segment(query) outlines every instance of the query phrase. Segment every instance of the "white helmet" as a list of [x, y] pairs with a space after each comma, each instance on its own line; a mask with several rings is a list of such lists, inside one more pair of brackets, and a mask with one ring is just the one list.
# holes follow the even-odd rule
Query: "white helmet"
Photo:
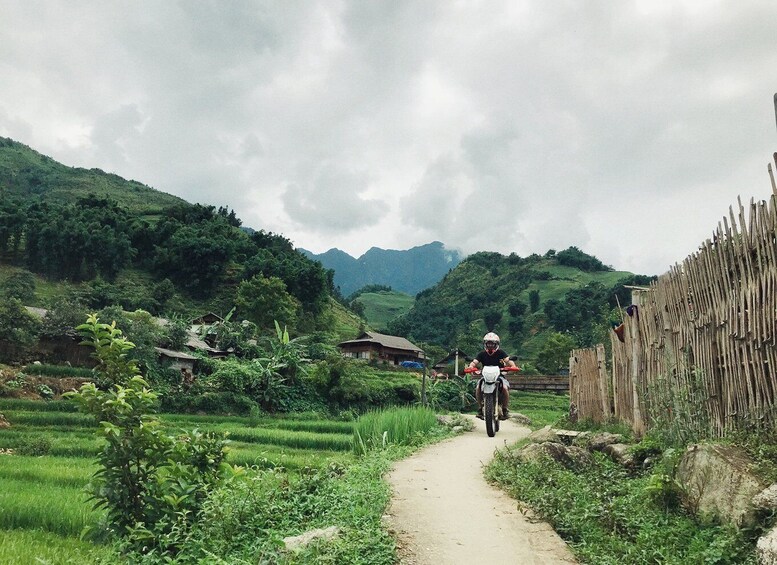
[[490, 354], [494, 353], [500, 346], [500, 339], [498, 335], [493, 332], [488, 332], [483, 338], [484, 349]]

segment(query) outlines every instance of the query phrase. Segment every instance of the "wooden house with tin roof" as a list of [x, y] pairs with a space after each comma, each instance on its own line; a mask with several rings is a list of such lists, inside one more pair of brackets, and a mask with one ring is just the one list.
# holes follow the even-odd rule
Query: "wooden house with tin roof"
[[424, 353], [420, 348], [406, 339], [401, 337], [382, 334], [371, 331], [362, 333], [357, 339], [341, 342], [338, 346], [344, 356], [357, 359], [382, 361], [394, 365], [399, 365], [404, 361], [410, 361], [423, 363], [425, 358]]

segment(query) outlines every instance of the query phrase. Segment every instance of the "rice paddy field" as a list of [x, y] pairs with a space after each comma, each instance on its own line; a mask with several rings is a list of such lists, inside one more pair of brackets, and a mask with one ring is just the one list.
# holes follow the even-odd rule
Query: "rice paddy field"
[[[95, 435], [96, 427], [91, 417], [77, 412], [74, 404], [66, 401], [49, 402], [0, 398], [0, 413], [4, 414], [11, 427], [0, 430], [0, 564], [58, 564], [107, 562], [109, 551], [98, 543], [80, 539], [83, 529], [100, 521], [100, 514], [86, 499], [85, 487], [96, 468], [95, 459], [102, 447], [102, 440]], [[266, 469], [281, 467], [293, 471], [309, 467], [324, 467], [335, 461], [346, 463], [353, 458], [354, 423], [298, 417], [294, 418], [250, 417], [162, 414], [161, 419], [172, 435], [178, 430], [192, 430], [226, 432], [230, 441], [227, 461], [234, 464]]]

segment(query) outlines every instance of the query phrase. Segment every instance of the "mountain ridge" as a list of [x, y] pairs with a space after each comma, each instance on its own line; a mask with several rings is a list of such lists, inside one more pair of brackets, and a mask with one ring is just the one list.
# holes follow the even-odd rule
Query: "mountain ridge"
[[357, 290], [367, 285], [379, 284], [389, 286], [395, 290], [413, 295], [434, 285], [461, 262], [462, 258], [458, 251], [446, 248], [442, 242], [434, 241], [427, 244], [416, 246], [406, 250], [386, 249], [374, 246], [357, 258], [337, 248], [331, 248], [324, 253], [316, 254], [302, 248], [297, 249], [309, 258], [320, 262], [325, 268], [334, 270], [334, 283], [344, 296], [348, 296]]

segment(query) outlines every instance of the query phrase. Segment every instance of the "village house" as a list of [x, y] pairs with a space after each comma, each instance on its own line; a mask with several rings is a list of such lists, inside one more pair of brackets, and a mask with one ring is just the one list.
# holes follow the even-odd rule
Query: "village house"
[[403, 337], [392, 336], [370, 331], [362, 333], [357, 339], [342, 342], [338, 345], [343, 355], [350, 358], [362, 359], [366, 361], [373, 360], [382, 361], [396, 366], [406, 361], [423, 363], [425, 359], [424, 351]]

